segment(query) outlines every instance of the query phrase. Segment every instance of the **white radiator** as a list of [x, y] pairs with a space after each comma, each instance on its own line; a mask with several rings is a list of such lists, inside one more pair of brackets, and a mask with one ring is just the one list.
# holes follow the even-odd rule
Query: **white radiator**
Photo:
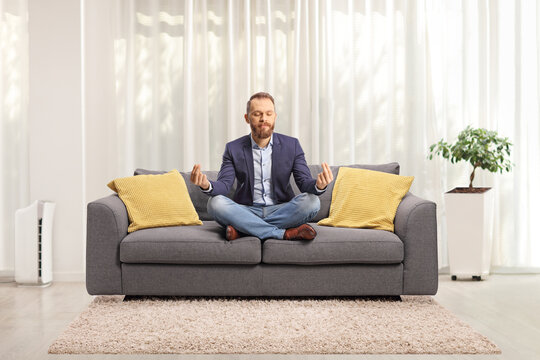
[[42, 286], [49, 285], [52, 281], [52, 234], [55, 203], [42, 201], [36, 201], [29, 206], [18, 210], [15, 212], [15, 281], [20, 285], [35, 285]]

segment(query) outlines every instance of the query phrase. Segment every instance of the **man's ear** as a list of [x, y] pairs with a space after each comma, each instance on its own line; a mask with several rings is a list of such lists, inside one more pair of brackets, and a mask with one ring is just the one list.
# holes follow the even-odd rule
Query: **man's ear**
[[246, 113], [244, 116], [246, 123], [250, 124], [249, 123], [248, 115]]

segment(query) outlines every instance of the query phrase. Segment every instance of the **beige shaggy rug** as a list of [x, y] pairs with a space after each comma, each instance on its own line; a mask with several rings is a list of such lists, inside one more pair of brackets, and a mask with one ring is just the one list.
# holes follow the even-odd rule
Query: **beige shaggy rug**
[[131, 354], [135, 353], [220, 354], [269, 353], [280, 354], [500, 354], [498, 347], [489, 340], [458, 319], [428, 296], [401, 296], [402, 301], [382, 298], [287, 298], [283, 299], [215, 298], [152, 297], [123, 301], [124, 296], [98, 296], [90, 305], [49, 348], [49, 353], [62, 354], [95, 353]]

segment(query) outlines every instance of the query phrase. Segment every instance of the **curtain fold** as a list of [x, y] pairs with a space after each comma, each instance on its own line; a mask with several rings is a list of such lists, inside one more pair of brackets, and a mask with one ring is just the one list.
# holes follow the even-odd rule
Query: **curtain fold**
[[14, 214], [17, 209], [28, 206], [29, 196], [28, 168], [29, 164], [28, 155], [27, 115], [28, 97], [28, 18], [27, 1], [11, 0], [0, 0], [0, 168], [2, 173], [0, 180], [0, 281], [12, 281], [14, 274], [14, 253], [15, 249], [14, 232]]
[[[107, 95], [101, 89], [114, 84], [113, 99], [99, 117], [90, 117], [93, 127], [116, 127], [107, 140], [108, 148], [115, 148], [117, 152], [106, 161], [108, 177], [129, 176], [135, 167], [190, 170], [195, 163], [201, 163], [203, 169], [218, 170], [225, 143], [250, 132], [243, 118], [247, 98], [256, 91], [268, 91], [276, 97], [276, 131], [300, 138], [308, 163], [328, 162], [335, 164], [400, 162], [402, 174], [416, 176], [411, 191], [438, 204], [440, 267], [447, 266], [444, 192], [458, 186], [466, 186], [471, 167], [465, 163], [451, 164], [442, 159], [426, 160], [428, 146], [442, 138], [453, 141], [461, 130], [469, 125], [497, 130], [501, 135], [510, 137], [514, 144], [513, 160], [516, 166], [510, 174], [492, 174], [480, 170], [476, 186], [493, 186], [496, 194], [493, 265], [529, 268], [540, 267], [540, 241], [534, 236], [534, 223], [540, 212], [538, 204], [540, 176], [540, 131], [539, 127], [540, 51], [539, 6], [535, 0], [508, 1], [370, 0], [317, 0], [171, 1], [102, 0], [86, 2], [88, 17], [85, 24], [91, 29], [104, 27], [109, 30], [90, 35], [88, 54], [100, 54], [109, 63], [111, 76], [101, 75], [87, 90], [89, 103]], [[90, 131], [89, 146], [94, 151], [100, 142], [98, 131]], [[93, 9], [107, 8], [107, 24]], [[107, 42], [114, 51], [98, 52]], [[88, 59], [87, 74], [98, 60]], [[92, 174], [106, 165], [94, 164]]]

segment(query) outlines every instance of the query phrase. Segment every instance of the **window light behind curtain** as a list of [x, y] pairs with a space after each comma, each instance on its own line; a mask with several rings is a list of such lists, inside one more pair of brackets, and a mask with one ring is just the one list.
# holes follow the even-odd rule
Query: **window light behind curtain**
[[[494, 266], [540, 267], [540, 242], [534, 234], [534, 223], [540, 214], [538, 199], [540, 139], [539, 118], [539, 6], [534, 0], [510, 1], [415, 1], [411, 0], [273, 1], [113, 1], [88, 2], [87, 28], [96, 29], [106, 21], [109, 33], [101, 32], [103, 42], [89, 43], [86, 52], [91, 55], [93, 46], [102, 50], [107, 40], [113, 49], [94, 52], [109, 59], [104, 82], [114, 100], [103, 111], [114, 124], [105, 142], [115, 156], [107, 161], [111, 176], [127, 176], [137, 167], [190, 170], [195, 163], [201, 163], [203, 169], [218, 170], [225, 143], [250, 132], [243, 118], [248, 95], [261, 90], [271, 92], [276, 100], [276, 131], [300, 138], [308, 163], [328, 162], [335, 164], [400, 162], [402, 175], [415, 175], [412, 192], [437, 202], [439, 219], [439, 265], [447, 265], [443, 193], [456, 186], [466, 186], [469, 170], [468, 164], [451, 165], [439, 160], [426, 160], [428, 146], [442, 137], [451, 140], [468, 124], [497, 130], [515, 143], [513, 160], [517, 165], [511, 174], [495, 175], [481, 171], [476, 185], [493, 186], [496, 196]], [[103, 86], [95, 89], [96, 93], [105, 91]]]
[[27, 1], [15, 0], [0, 0], [0, 170], [0, 281], [12, 281], [14, 272], [14, 214], [17, 209], [28, 205], [28, 150], [27, 127], [28, 85], [28, 36]]

